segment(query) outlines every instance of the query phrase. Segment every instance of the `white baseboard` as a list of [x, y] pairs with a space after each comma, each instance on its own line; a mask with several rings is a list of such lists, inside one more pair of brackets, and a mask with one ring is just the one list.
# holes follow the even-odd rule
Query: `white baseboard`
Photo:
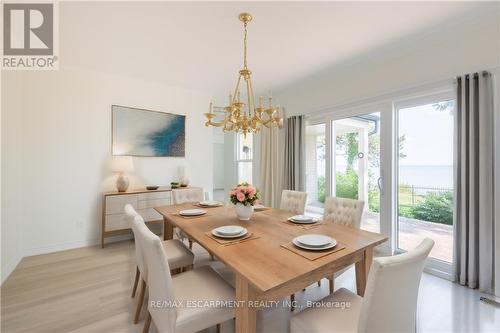
[[[70, 241], [68, 242], [63, 242], [45, 246], [29, 248], [23, 250], [24, 257], [45, 254], [61, 251], [91, 246], [100, 245], [100, 238], [93, 238], [93, 239]], [[132, 239], [132, 234], [123, 234], [125, 235], [120, 235], [106, 238], [104, 243], [108, 244], [114, 242]], [[156, 226], [151, 229], [154, 233], [161, 234], [162, 228]]]
[[92, 239], [88, 240], [84, 240], [65, 242], [46, 246], [24, 249], [24, 257], [44, 254], [55, 252], [72, 249], [77, 248], [92, 246], [99, 244], [99, 239]]
[[[85, 240], [66, 242], [61, 243], [40, 247], [30, 248], [24, 250], [24, 257], [45, 254], [67, 250], [98, 245], [100, 244], [100, 239], [89, 239]], [[106, 238], [106, 244], [118, 241], [131, 239], [131, 235], [122, 235]]]
[[15, 258], [9, 262], [4, 266], [2, 266], [1, 277], [1, 284], [3, 284], [6, 279], [7, 279], [17, 266], [23, 258], [22, 256]]

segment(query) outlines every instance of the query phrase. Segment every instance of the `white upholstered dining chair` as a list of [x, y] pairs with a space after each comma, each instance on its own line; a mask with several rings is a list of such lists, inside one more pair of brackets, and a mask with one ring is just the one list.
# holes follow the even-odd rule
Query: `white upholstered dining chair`
[[340, 307], [323, 307], [309, 308], [293, 316], [291, 320], [291, 333], [299, 333], [372, 332], [416, 332], [416, 313], [419, 285], [424, 264], [434, 244], [433, 240], [427, 238], [415, 249], [396, 256], [375, 258], [370, 269], [364, 298], [343, 288], [321, 300], [322, 304], [338, 304]]
[[364, 205], [364, 202], [362, 201], [352, 199], [333, 197], [327, 197], [325, 201], [324, 209], [324, 213], [323, 220], [327, 222], [331, 222], [352, 227], [358, 229], [360, 228]]
[[148, 286], [149, 290], [148, 313], [143, 332], [148, 332], [152, 319], [159, 333], [167, 333], [196, 332], [216, 325], [220, 331], [220, 324], [234, 318], [234, 308], [224, 304], [234, 302], [234, 289], [225, 281], [210, 266], [205, 266], [176, 275], [172, 277], [170, 271], [169, 262], [163, 249], [161, 240], [144, 225], [140, 223], [134, 223], [133, 228], [139, 239], [139, 244], [142, 249], [148, 273]]
[[[360, 229], [364, 206], [364, 202], [358, 200], [334, 197], [327, 197], [325, 201], [323, 221], [327, 222], [331, 222], [358, 229]], [[334, 273], [334, 277], [328, 277], [330, 294], [334, 292], [334, 279], [349, 269], [352, 265]], [[318, 285], [322, 284], [319, 280]]]
[[[180, 270], [187, 270], [192, 269], [194, 258], [193, 254], [180, 240], [169, 240], [161, 242], [166, 255], [170, 268], [173, 272], [177, 272]], [[138, 322], [144, 298], [145, 291], [147, 284], [147, 278], [148, 274], [143, 252], [142, 253], [142, 248], [139, 244], [140, 240], [137, 235], [134, 228], [132, 228], [134, 235], [135, 242], [136, 268], [136, 274], [132, 293], [132, 297], [135, 297], [136, 292], [140, 278], [141, 284], [136, 310], [134, 317], [134, 323], [137, 324]], [[131, 226], [135, 223], [143, 224], [145, 228], [147, 228], [143, 219], [129, 203], [125, 207], [126, 216]]]
[[[197, 203], [204, 200], [204, 193], [202, 188], [187, 188], [183, 189], [173, 189], [172, 191], [173, 203], [174, 205], [186, 203]], [[187, 236], [179, 230], [177, 230], [177, 236], [181, 239], [185, 239]], [[189, 248], [192, 249], [193, 241], [188, 238]]]
[[283, 190], [282, 193], [280, 205], [280, 209], [296, 214], [304, 214], [307, 198], [307, 193], [298, 191], [287, 190]]
[[172, 192], [173, 202], [174, 204], [191, 203], [199, 202], [203, 200], [204, 200], [204, 193], [202, 188], [186, 188], [184, 189], [173, 189]]

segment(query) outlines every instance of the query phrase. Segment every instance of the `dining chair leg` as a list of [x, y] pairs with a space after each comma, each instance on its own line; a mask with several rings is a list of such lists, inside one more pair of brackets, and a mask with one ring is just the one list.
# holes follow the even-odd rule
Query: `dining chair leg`
[[134, 324], [137, 324], [139, 320], [140, 313], [142, 308], [145, 293], [146, 285], [145, 281], [142, 278], [141, 280], [141, 287], [138, 300], [136, 311], [134, 318]]
[[329, 282], [329, 290], [330, 294], [333, 294], [334, 288], [334, 277], [330, 277], [328, 278]]
[[221, 332], [221, 324], [220, 323], [216, 325], [216, 332], [219, 333]]
[[145, 321], [144, 325], [143, 330], [142, 332], [144, 333], [148, 333], [149, 331], [150, 326], [151, 322], [151, 315], [148, 310], [147, 316], [145, 320]]
[[189, 241], [189, 249], [192, 250], [193, 241], [191, 239], [187, 240]]
[[321, 288], [321, 280], [320, 280], [317, 282], [319, 288], [320, 286]]
[[131, 297], [134, 298], [136, 293], [136, 290], [138, 285], [140, 273], [138, 267], [136, 267], [136, 271], [134, 284]]
[[291, 310], [293, 313], [295, 306], [294, 308], [295, 296], [293, 293], [290, 297], [291, 303], [290, 302], [291, 306]]

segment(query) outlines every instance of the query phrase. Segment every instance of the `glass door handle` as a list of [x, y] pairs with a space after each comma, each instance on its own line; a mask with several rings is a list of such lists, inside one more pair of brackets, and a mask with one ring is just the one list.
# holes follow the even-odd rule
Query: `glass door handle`
[[384, 191], [383, 190], [382, 177], [379, 177], [377, 180], [377, 184], [381, 195], [382, 194], [383, 194]]

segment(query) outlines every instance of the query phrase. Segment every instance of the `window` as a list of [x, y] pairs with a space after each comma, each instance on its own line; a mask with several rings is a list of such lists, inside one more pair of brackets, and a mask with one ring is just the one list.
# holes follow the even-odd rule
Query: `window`
[[325, 170], [326, 162], [326, 147], [325, 124], [314, 124], [306, 126], [306, 180], [306, 190], [308, 194], [307, 210], [311, 212], [322, 214], [326, 195], [326, 174]]
[[236, 157], [237, 171], [238, 179], [238, 183], [246, 182], [252, 184], [253, 179], [252, 174], [253, 147], [253, 135], [250, 133], [245, 136], [242, 134], [237, 134], [237, 139], [236, 150], [237, 148]]

